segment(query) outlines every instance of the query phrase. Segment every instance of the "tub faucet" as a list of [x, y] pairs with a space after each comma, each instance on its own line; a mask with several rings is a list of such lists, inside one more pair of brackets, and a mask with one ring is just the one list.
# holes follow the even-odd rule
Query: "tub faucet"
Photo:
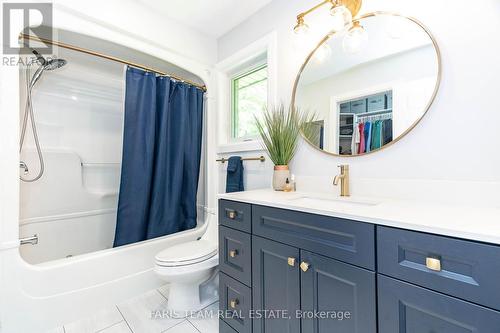
[[334, 180], [333, 181], [333, 185], [338, 186], [340, 180], [341, 192], [340, 196], [345, 197], [349, 197], [350, 195], [349, 182], [349, 165], [339, 165], [340, 169], [340, 174], [335, 176]]
[[24, 175], [26, 175], [30, 172], [29, 171], [28, 167], [26, 163], [22, 161], [20, 161], [19, 167], [23, 169], [24, 171], [23, 170]]

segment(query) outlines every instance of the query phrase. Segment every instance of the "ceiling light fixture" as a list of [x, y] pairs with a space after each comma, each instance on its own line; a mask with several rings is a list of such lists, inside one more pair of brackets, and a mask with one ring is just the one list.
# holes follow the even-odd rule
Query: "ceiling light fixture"
[[362, 0], [324, 0], [324, 1], [309, 9], [297, 15], [297, 23], [294, 28], [294, 32], [298, 34], [302, 34], [308, 30], [308, 26], [305, 22], [305, 16], [309, 14], [319, 8], [327, 4], [331, 5], [330, 13], [331, 13], [333, 21], [333, 30], [336, 32], [341, 31], [347, 28], [350, 28], [352, 23], [352, 18], [356, 16], [361, 8]]

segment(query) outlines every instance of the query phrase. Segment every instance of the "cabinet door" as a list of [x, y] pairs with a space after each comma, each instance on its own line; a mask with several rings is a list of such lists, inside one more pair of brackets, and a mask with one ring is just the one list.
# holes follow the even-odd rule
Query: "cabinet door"
[[305, 251], [301, 251], [301, 308], [303, 316], [302, 321], [302, 333], [376, 333], [376, 294], [375, 273], [371, 271]]
[[379, 331], [385, 333], [427, 333], [431, 332], [442, 333], [487, 333], [500, 332], [500, 312], [483, 307], [404, 282], [381, 275], [378, 276]]
[[[253, 308], [256, 312], [254, 317], [253, 328], [253, 333], [300, 333], [300, 320], [296, 318], [295, 314], [300, 306], [300, 275], [298, 266], [300, 251], [296, 248], [255, 236], [252, 237], [253, 299]], [[282, 312], [284, 309], [287, 313]]]

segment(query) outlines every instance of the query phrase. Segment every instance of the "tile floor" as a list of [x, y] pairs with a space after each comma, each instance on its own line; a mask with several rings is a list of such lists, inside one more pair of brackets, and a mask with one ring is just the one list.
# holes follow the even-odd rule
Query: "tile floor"
[[[218, 333], [218, 320], [217, 316], [218, 302], [214, 303], [203, 310], [203, 314], [213, 314], [213, 316], [206, 316], [194, 315], [184, 319], [164, 318], [161, 311], [166, 308], [168, 291], [168, 285], [151, 291], [122, 303], [108, 309], [102, 310], [91, 317], [73, 322], [52, 330], [46, 333], [164, 333]], [[154, 318], [156, 313], [160, 318]]]

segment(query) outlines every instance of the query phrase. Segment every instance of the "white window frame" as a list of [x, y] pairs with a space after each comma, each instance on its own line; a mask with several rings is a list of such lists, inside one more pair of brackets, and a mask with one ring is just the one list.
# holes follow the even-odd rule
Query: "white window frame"
[[259, 138], [244, 138], [244, 140], [233, 140], [231, 135], [232, 119], [232, 103], [231, 99], [232, 85], [232, 79], [238, 75], [244, 73], [250, 69], [260, 65], [267, 64], [267, 107], [276, 104], [277, 96], [277, 56], [276, 52], [277, 46], [276, 31], [269, 34], [245, 47], [216, 65], [217, 75], [217, 85], [218, 89], [217, 98], [218, 109], [217, 116], [217, 153], [225, 153], [262, 150]]
[[[258, 139], [258, 135], [250, 136], [236, 137], [234, 133], [236, 129], [235, 127], [236, 123], [235, 117], [238, 110], [235, 110], [235, 97], [234, 93], [236, 92], [235, 87], [235, 81], [241, 78], [251, 74], [261, 69], [266, 68], [266, 81], [268, 81], [267, 74], [267, 60], [262, 60], [255, 63], [248, 67], [244, 70], [236, 74], [231, 77], [231, 88], [230, 92], [231, 96], [230, 115], [230, 138], [231, 142], [244, 142], [253, 141]], [[267, 98], [268, 91], [265, 96]], [[269, 83], [266, 82], [266, 86]]]

